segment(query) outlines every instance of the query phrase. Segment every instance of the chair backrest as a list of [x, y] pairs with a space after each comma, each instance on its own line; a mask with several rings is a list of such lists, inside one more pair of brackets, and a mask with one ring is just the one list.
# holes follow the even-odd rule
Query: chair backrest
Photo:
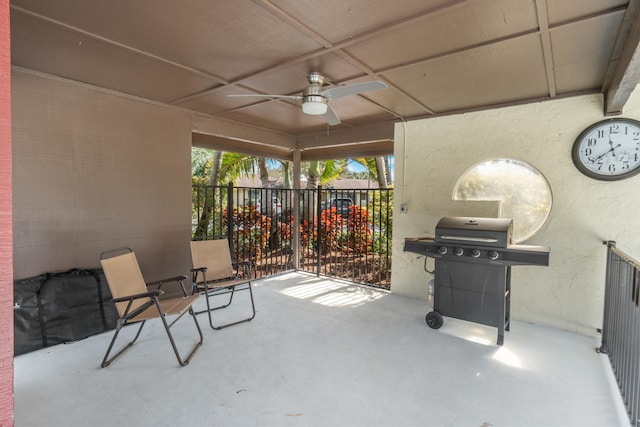
[[[147, 292], [147, 288], [134, 252], [130, 252], [122, 255], [104, 259], [100, 261], [112, 295], [115, 298], [123, 297]], [[129, 302], [115, 303], [120, 316], [122, 316]], [[148, 299], [142, 298], [134, 301], [129, 311], [131, 311], [148, 301]]]
[[207, 267], [206, 276], [208, 281], [228, 278], [233, 276], [234, 274], [228, 241], [227, 239], [219, 239], [217, 240], [191, 241], [191, 247], [192, 267], [195, 268]]

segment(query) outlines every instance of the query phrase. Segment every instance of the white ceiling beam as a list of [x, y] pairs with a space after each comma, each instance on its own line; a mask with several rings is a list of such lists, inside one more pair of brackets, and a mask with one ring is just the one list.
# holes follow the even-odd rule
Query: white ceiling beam
[[250, 126], [246, 124], [226, 120], [198, 114], [192, 116], [191, 130], [198, 133], [260, 145], [271, 147], [278, 147], [286, 149], [290, 151], [296, 148], [296, 136], [286, 134], [263, 128]]
[[366, 125], [333, 130], [330, 129], [328, 132], [302, 136], [298, 136], [298, 149], [305, 150], [347, 145], [372, 143], [382, 141], [393, 141], [394, 135], [394, 122], [383, 122], [370, 125]]
[[394, 145], [393, 141], [380, 141], [364, 144], [357, 144], [327, 147], [320, 149], [314, 149], [301, 151], [301, 161], [323, 160], [349, 158], [368, 157], [376, 157], [392, 155], [394, 151]]
[[192, 135], [192, 145], [196, 147], [227, 152], [233, 152], [282, 160], [293, 161], [293, 151], [287, 149], [270, 146], [262, 145], [216, 136], [203, 134], [194, 132]]
[[549, 25], [547, 4], [547, 0], [536, 0], [536, 9], [540, 34], [542, 48], [549, 96], [553, 98], [557, 95], [553, 59], [551, 39], [549, 31]]
[[625, 40], [619, 57], [615, 57], [611, 59], [610, 67], [613, 71], [607, 86], [603, 88], [605, 101], [604, 110], [604, 115], [616, 115], [621, 114], [624, 106], [628, 100], [632, 92], [640, 81], [640, 1], [636, 0], [630, 0], [629, 6], [624, 18], [627, 22], [622, 26], [629, 29], [627, 34], [619, 34], [627, 40]]

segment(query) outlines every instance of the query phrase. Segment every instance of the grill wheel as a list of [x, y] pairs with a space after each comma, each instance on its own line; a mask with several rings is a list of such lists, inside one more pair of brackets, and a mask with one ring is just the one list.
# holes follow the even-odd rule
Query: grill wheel
[[433, 329], [439, 329], [443, 324], [443, 318], [441, 314], [439, 312], [435, 311], [431, 311], [426, 315], [426, 319], [425, 319], [428, 326]]

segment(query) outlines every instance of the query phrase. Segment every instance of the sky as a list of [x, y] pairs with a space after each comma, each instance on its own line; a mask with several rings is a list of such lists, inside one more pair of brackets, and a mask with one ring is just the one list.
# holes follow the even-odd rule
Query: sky
[[[348, 167], [349, 170], [353, 172], [362, 172], [366, 171], [366, 167], [365, 169], [361, 164], [351, 161], [353, 162], [349, 162]], [[394, 162], [394, 158], [393, 156], [389, 156], [389, 162], [392, 175], [393, 177]]]

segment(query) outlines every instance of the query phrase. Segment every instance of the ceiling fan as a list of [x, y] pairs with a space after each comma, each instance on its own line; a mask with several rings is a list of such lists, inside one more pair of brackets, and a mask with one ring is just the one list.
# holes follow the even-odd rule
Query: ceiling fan
[[308, 85], [304, 90], [302, 95], [279, 95], [257, 94], [246, 94], [226, 95], [232, 97], [255, 97], [292, 99], [302, 101], [302, 110], [305, 114], [314, 115], [322, 115], [329, 125], [337, 125], [341, 123], [335, 112], [329, 104], [329, 101], [352, 95], [355, 95], [378, 90], [387, 89], [387, 85], [381, 81], [373, 81], [333, 87], [328, 89], [323, 88], [325, 81], [324, 77], [318, 72], [311, 72], [307, 77]]

